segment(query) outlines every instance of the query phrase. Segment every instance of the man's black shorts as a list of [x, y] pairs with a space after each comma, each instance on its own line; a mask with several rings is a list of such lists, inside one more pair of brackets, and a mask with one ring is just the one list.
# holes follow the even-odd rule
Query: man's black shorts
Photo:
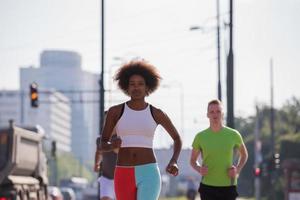
[[200, 194], [201, 200], [235, 200], [238, 195], [237, 191], [236, 186], [231, 186], [219, 187], [211, 186], [200, 183], [199, 189], [198, 190]]

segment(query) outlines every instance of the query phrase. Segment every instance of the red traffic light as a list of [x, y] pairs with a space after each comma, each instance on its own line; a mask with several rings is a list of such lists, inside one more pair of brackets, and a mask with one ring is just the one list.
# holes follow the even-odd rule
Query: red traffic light
[[261, 169], [258, 167], [257, 166], [254, 170], [254, 174], [257, 178], [258, 177], [261, 175]]

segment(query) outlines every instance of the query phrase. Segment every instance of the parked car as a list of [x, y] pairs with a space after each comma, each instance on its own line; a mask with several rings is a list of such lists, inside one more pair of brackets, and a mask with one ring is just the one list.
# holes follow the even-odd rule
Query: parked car
[[55, 186], [48, 186], [48, 195], [50, 200], [64, 200], [63, 196], [59, 188]]
[[63, 199], [65, 200], [75, 200], [76, 198], [76, 197], [75, 193], [73, 189], [68, 187], [61, 187], [60, 190], [61, 188], [61, 192], [63, 196]]

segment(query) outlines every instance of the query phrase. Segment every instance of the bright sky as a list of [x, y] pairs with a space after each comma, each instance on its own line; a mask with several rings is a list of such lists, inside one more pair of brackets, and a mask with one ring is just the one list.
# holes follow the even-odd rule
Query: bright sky
[[[156, 65], [163, 77], [163, 86], [149, 98], [149, 102], [161, 108], [168, 114], [184, 137], [184, 146], [190, 146], [195, 133], [208, 126], [205, 112], [207, 102], [217, 96], [217, 85], [216, 34], [214, 29], [216, 12], [215, 1], [191, 0], [150, 0], [128, 0], [124, 1], [116, 0], [106, 0], [106, 44], [106, 52], [105, 65], [107, 78], [110, 78], [121, 61], [116, 59], [128, 60], [135, 57], [142, 57]], [[254, 113], [254, 106], [256, 102], [270, 104], [270, 59], [273, 58], [274, 68], [274, 102], [276, 107], [280, 107], [285, 102], [293, 96], [300, 97], [300, 81], [298, 77], [300, 73], [300, 40], [296, 37], [300, 35], [300, 0], [240, 0], [234, 2], [234, 39], [235, 73], [235, 116], [248, 116]], [[39, 55], [44, 49], [75, 50], [82, 55], [83, 63], [82, 68], [88, 71], [100, 73], [100, 1], [70, 0], [0, 0], [0, 89], [14, 89], [19, 88], [19, 67], [32, 65], [39, 66]], [[226, 76], [225, 55], [228, 45], [228, 31], [222, 29], [222, 75], [223, 99], [226, 99]], [[222, 0], [221, 9], [222, 24], [229, 21], [228, 8], [229, 1]], [[168, 146], [169, 140], [165, 137], [156, 139], [156, 146]], [[195, 25], [207, 27], [207, 31], [189, 31], [190, 27]], [[107, 106], [126, 97], [115, 94], [112, 101]], [[107, 80], [106, 89], [111, 84]], [[183, 114], [181, 110], [182, 105], [184, 109]]]

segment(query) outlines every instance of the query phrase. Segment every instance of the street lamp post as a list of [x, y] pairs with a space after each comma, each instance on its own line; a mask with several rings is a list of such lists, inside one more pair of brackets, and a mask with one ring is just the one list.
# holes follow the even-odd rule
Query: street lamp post
[[[227, 56], [227, 126], [234, 128], [234, 64], [233, 43], [233, 0], [230, 0], [230, 10], [229, 35], [230, 44], [229, 47], [229, 52]], [[217, 30], [218, 60], [218, 97], [221, 101], [222, 97], [221, 90], [221, 82], [220, 77], [221, 73], [220, 52], [220, 36], [219, 15], [219, 0], [217, 0]], [[202, 27], [196, 26], [195, 27], [191, 27], [190, 30], [196, 30], [198, 29], [203, 30], [206, 28]]]
[[[217, 78], [218, 76], [217, 85], [217, 92], [218, 98], [221, 102], [222, 100], [222, 94], [221, 77], [221, 60], [220, 43], [220, 39], [221, 35], [220, 30], [220, 5], [219, 0], [216, 0], [217, 19], [217, 26], [212, 28], [215, 29], [217, 34], [216, 45], [217, 43]], [[205, 31], [208, 27], [196, 26], [192, 26], [194, 27], [190, 27], [190, 31], [197, 30]]]

